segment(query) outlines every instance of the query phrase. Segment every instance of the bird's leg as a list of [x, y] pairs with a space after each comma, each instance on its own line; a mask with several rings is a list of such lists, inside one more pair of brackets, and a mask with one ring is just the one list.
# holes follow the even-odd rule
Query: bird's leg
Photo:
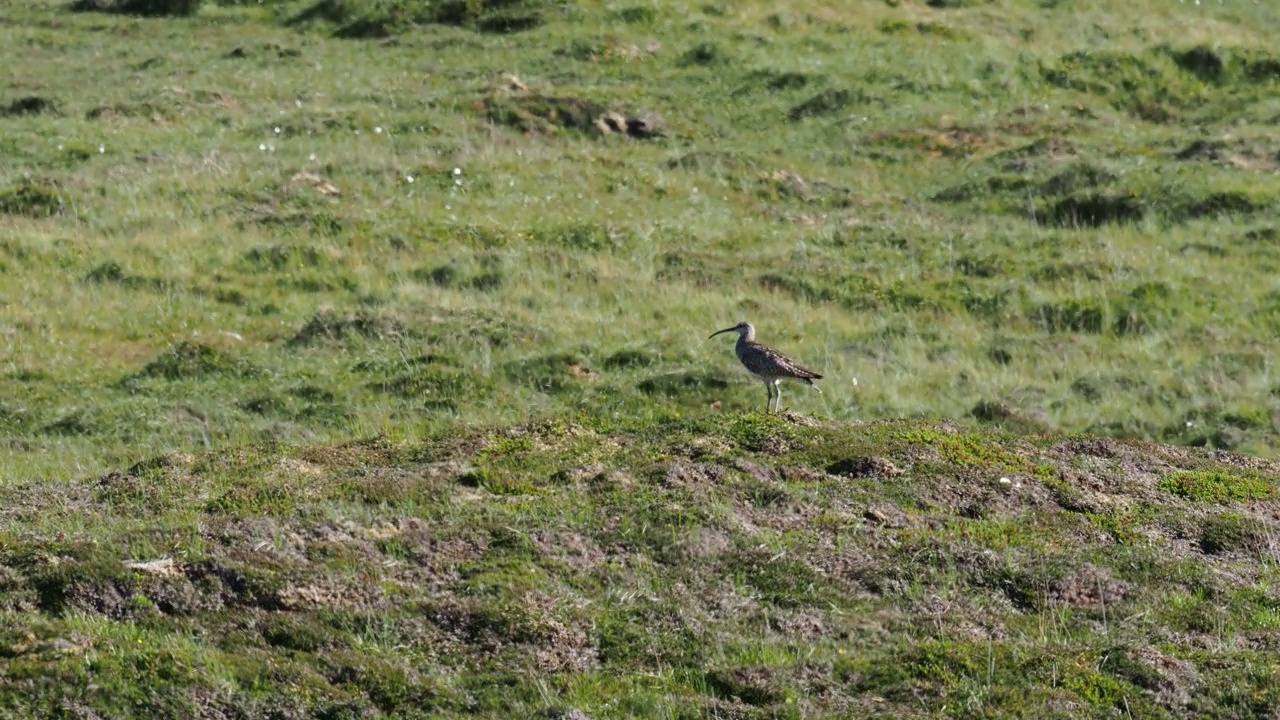
[[774, 380], [775, 386], [775, 394], [776, 396], [775, 409], [777, 412], [781, 412], [781, 387], [780, 389], [781, 380]]
[[770, 413], [773, 397], [773, 389], [770, 383], [767, 380], [765, 383], [768, 396], [766, 407], [766, 414]]

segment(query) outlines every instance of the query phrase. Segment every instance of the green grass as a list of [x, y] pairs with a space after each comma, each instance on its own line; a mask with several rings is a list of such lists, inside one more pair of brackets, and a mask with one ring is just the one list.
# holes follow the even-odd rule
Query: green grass
[[[0, 8], [0, 44], [13, 50], [0, 107], [0, 715], [201, 716], [526, 716], [578, 707], [592, 717], [1208, 716], [1273, 714], [1280, 695], [1263, 634], [1276, 628], [1274, 545], [1280, 384], [1272, 374], [1270, 339], [1280, 331], [1280, 175], [1280, 64], [1267, 3], [964, 1], [679, 3], [666, 0], [263, 0], [29, 0]], [[782, 403], [819, 423], [758, 415], [763, 400], [716, 331], [741, 320], [824, 377], [821, 394], [787, 385]]]
[[[1080, 440], [966, 436], [962, 458], [929, 459], [946, 429], [917, 423], [851, 424], [734, 414], [714, 420], [588, 424], [557, 421], [466, 431], [431, 440], [374, 440], [291, 449], [268, 443], [197, 455], [172, 455], [83, 482], [10, 487], [0, 493], [0, 691], [0, 711], [22, 717], [62, 709], [124, 717], [200, 716], [249, 707], [250, 714], [512, 717], [579, 709], [590, 717], [748, 716], [839, 717], [855, 706], [875, 715], [1043, 716], [1047, 707], [1100, 718], [1125, 710], [1151, 718], [1251, 714], [1280, 705], [1280, 677], [1256, 642], [1276, 628], [1275, 517], [1250, 498], [1231, 513], [1203, 514], [1199, 500], [1162, 492], [1154, 470], [1169, 466], [1171, 449], [1115, 442], [1099, 446], [1119, 462], [1082, 471]], [[1052, 501], [1052, 481], [1082, 492], [1106, 486], [1123, 502], [1085, 512]], [[1180, 456], [1180, 467], [1227, 473], [1231, 457], [1200, 450]]]
[[1225, 471], [1183, 471], [1169, 474], [1159, 482], [1159, 488], [1180, 497], [1201, 502], [1218, 503], [1240, 502], [1275, 498], [1280, 492], [1272, 478], [1263, 477], [1256, 474]]
[[[834, 418], [942, 417], [1017, 430], [1079, 432], [1275, 454], [1279, 402], [1264, 339], [1275, 335], [1276, 150], [1268, 134], [1280, 82], [1261, 6], [1059, 5], [1011, 1], [956, 7], [869, 5], [852, 15], [820, 2], [693, 7], [657, 2], [143, 4], [120, 3], [77, 14], [52, 1], [13, 6], [2, 39], [22, 51], [16, 79], [0, 92], [7, 162], [0, 174], [0, 284], [10, 348], [0, 380], [5, 465], [16, 478], [79, 476], [157, 454], [273, 439], [289, 443], [336, 440], [385, 431], [418, 438], [460, 427], [575, 414], [656, 419], [756, 408], [759, 394], [710, 331], [749, 318], [767, 340], [826, 374], [825, 393], [787, 393], [792, 407]], [[657, 138], [596, 129], [607, 110], [625, 121], [660, 115]]]

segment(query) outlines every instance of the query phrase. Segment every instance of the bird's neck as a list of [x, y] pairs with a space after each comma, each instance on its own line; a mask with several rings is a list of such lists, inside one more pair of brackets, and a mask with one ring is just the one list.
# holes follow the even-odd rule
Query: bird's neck
[[753, 328], [752, 329], [748, 329], [740, 333], [739, 342], [742, 343], [750, 343], [755, 341], [755, 332]]

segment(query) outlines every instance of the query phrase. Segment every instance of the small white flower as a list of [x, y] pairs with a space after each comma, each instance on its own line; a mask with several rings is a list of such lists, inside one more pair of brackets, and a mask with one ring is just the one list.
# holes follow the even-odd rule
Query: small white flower
[[98, 150], [100, 154], [104, 154], [105, 152], [105, 146], [101, 144], [100, 143]]
[[447, 210], [452, 210], [451, 205], [446, 205], [445, 208]]
[[998, 482], [1004, 485], [1010, 485], [1012, 481], [1009, 478], [1005, 477], [1001, 477]]
[[265, 143], [260, 143], [259, 147], [260, 151], [266, 151], [267, 147]]
[[458, 176], [462, 174], [462, 172], [461, 168], [457, 167], [456, 166], [453, 170], [453, 175]]
[[852, 385], [857, 386], [858, 382], [857, 378], [855, 377], [850, 379], [852, 380], [851, 381]]
[[314, 161], [317, 159], [317, 155], [313, 152], [314, 153], [310, 153], [309, 158], [310, 161]]
[[375, 128], [375, 132], [376, 134], [380, 134], [383, 132], [383, 128], [379, 126]]
[[413, 183], [415, 180], [414, 176], [410, 175], [406, 176], [407, 183]]
[[455, 180], [455, 186], [460, 186], [462, 185], [462, 181], [460, 178], [456, 179]]
[[300, 108], [301, 106], [302, 108], [302, 101], [299, 99], [295, 99], [295, 106]]
[[60, 143], [57, 147], [57, 150], [62, 151], [64, 146], [61, 144]]
[[282, 128], [278, 126], [277, 125], [274, 129], [274, 133], [276, 134], [280, 134], [282, 132]]

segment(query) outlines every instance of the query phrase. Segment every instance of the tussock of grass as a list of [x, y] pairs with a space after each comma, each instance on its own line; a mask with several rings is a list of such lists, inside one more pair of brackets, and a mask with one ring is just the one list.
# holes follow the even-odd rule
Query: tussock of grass
[[56, 214], [62, 210], [64, 203], [57, 190], [47, 185], [27, 180], [0, 190], [0, 214], [45, 217]]
[[335, 37], [353, 39], [387, 37], [415, 26], [436, 24], [469, 28], [480, 32], [501, 34], [526, 31], [544, 24], [547, 15], [563, 5], [557, 0], [447, 0], [431, 3], [419, 3], [402, 0], [391, 2], [371, 2], [367, 0], [319, 0], [291, 18], [289, 24], [297, 26], [310, 26], [319, 22], [334, 26]]

